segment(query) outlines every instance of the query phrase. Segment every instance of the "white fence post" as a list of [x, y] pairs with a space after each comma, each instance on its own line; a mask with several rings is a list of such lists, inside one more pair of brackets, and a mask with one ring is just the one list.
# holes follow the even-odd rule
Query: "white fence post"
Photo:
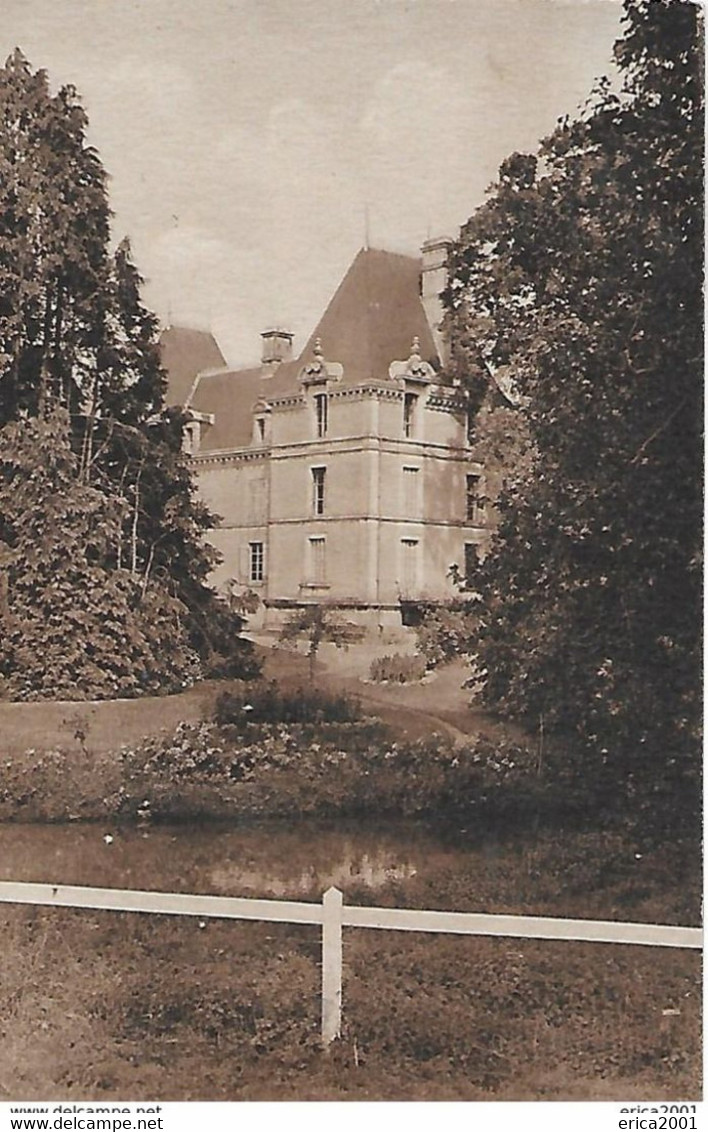
[[343, 899], [342, 892], [335, 887], [331, 887], [323, 894], [322, 937], [322, 1039], [325, 1048], [340, 1035], [341, 1027], [342, 983], [342, 913]]

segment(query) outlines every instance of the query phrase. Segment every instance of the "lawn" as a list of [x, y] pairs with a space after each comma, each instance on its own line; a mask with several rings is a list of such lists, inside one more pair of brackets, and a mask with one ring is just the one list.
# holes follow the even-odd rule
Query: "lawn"
[[[700, 961], [696, 952], [630, 946], [434, 936], [346, 929], [344, 941], [344, 1032], [327, 1055], [319, 1044], [320, 945], [318, 928], [6, 906], [0, 918], [5, 1003], [0, 1087], [6, 1099], [304, 1100], [698, 1099], [700, 1095]], [[659, 853], [643, 862], [641, 886], [634, 877], [632, 856], [619, 840], [584, 836], [541, 836], [523, 851], [502, 844], [486, 868], [441, 870], [437, 875], [398, 881], [375, 893], [375, 904], [427, 907], [475, 907], [648, 920], [695, 922], [697, 895], [688, 878], [681, 892], [671, 882], [677, 864]], [[372, 894], [364, 888], [346, 894], [351, 903], [371, 903]]]

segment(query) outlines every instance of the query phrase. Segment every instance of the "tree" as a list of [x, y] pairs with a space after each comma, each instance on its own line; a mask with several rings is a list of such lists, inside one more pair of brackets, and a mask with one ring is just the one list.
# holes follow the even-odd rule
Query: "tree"
[[45, 71], [32, 72], [22, 53], [17, 49], [0, 72], [0, 367], [0, 421], [14, 419], [20, 410], [35, 413], [50, 391], [70, 407], [76, 405], [96, 351], [96, 338], [102, 319], [109, 225], [105, 173], [96, 153], [85, 141], [87, 120], [73, 87], [67, 85], [52, 97]]
[[304, 639], [308, 645], [309, 670], [310, 680], [314, 684], [316, 659], [321, 643], [332, 643], [338, 648], [346, 648], [363, 639], [365, 632], [363, 627], [342, 619], [335, 609], [319, 604], [293, 611], [283, 624], [280, 634], [280, 640], [285, 643]]
[[160, 365], [157, 318], [141, 303], [141, 280], [126, 239], [110, 252], [106, 175], [97, 154], [86, 142], [87, 118], [73, 87], [65, 87], [52, 96], [45, 71], [34, 72], [18, 49], [0, 71], [0, 425], [34, 418], [50, 420], [59, 405], [69, 414], [74, 474], [82, 486], [102, 493], [116, 522], [114, 567], [128, 572], [144, 598], [158, 589], [179, 603], [190, 648], [200, 654], [205, 670], [243, 674], [247, 644], [238, 637], [243, 621], [221, 604], [207, 582], [216, 557], [203, 538], [215, 518], [193, 498], [190, 471], [181, 450], [181, 414], [164, 410], [165, 375]]
[[485, 600], [479, 649], [488, 672], [487, 695], [491, 704], [576, 734], [594, 767], [627, 790], [693, 788], [698, 746], [701, 579], [702, 265], [703, 112], [698, 8], [673, 0], [625, 0], [624, 35], [615, 48], [624, 83], [618, 94], [603, 80], [578, 120], [563, 120], [535, 157], [517, 155], [505, 163], [489, 200], [461, 233], [446, 299], [458, 366], [480, 402], [479, 385], [500, 372], [522, 400], [517, 411], [529, 438], [526, 460], [511, 465], [498, 502], [501, 523], [483, 574]]
[[46, 416], [7, 425], [0, 431], [0, 565], [3, 584], [0, 600], [0, 681], [14, 698], [97, 698], [143, 694], [163, 690], [178, 691], [200, 673], [199, 657], [188, 642], [186, 607], [159, 586], [115, 565], [121, 525], [122, 502], [80, 482], [76, 475], [77, 459], [71, 448], [68, 413], [57, 409]]

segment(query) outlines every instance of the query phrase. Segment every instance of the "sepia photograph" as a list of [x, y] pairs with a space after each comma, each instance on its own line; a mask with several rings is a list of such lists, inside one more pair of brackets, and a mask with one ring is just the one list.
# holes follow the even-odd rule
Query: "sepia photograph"
[[665, 1128], [694, 1130], [702, 1089], [702, 726], [704, 339], [704, 10], [691, 0], [3, 0], [0, 45], [0, 1097], [13, 1129], [107, 1129], [93, 1114], [138, 1105], [134, 1129], [168, 1129], [159, 1106], [176, 1102], [483, 1102], [615, 1102], [672, 1115]]

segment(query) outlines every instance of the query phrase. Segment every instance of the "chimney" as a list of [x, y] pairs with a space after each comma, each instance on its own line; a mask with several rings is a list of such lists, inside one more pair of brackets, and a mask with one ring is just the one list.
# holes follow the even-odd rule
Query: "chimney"
[[262, 342], [262, 364], [275, 369], [280, 363], [292, 360], [292, 353], [293, 333], [280, 328], [265, 329], [261, 334]]
[[426, 240], [421, 249], [422, 259], [421, 296], [428, 323], [431, 329], [441, 363], [445, 366], [449, 360], [449, 347], [442, 332], [442, 325], [444, 313], [440, 295], [447, 285], [448, 279], [448, 256], [453, 240], [448, 237], [438, 237]]

